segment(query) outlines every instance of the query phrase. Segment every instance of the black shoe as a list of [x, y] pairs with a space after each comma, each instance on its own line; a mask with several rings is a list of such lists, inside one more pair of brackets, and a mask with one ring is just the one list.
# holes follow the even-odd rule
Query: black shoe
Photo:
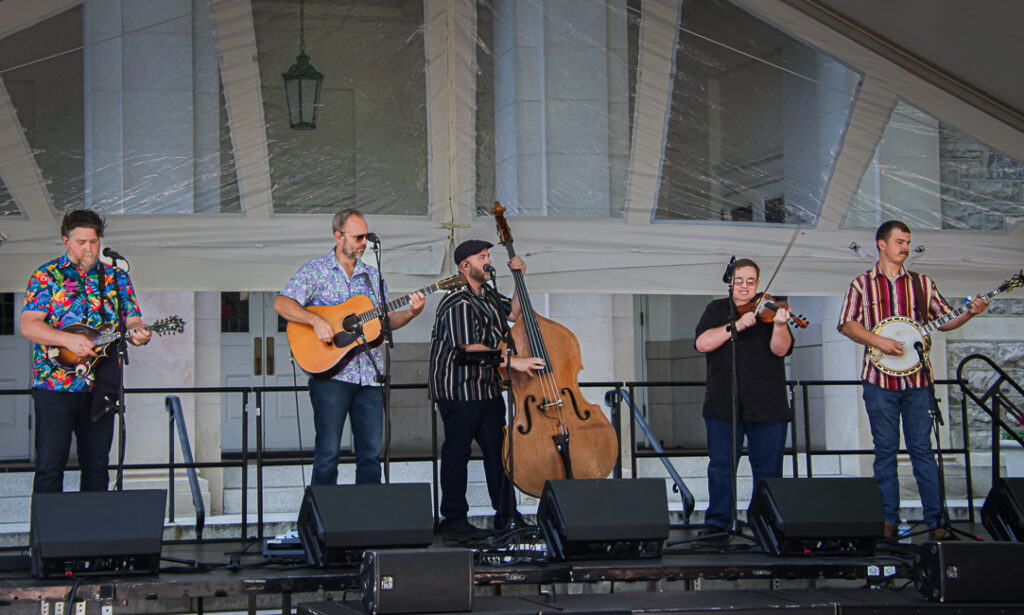
[[496, 531], [504, 531], [510, 529], [510, 521], [514, 520], [515, 527], [518, 529], [535, 527], [532, 524], [528, 523], [521, 513], [516, 511], [510, 520], [508, 517], [495, 515], [493, 519], [493, 526]]
[[487, 530], [477, 527], [466, 521], [462, 521], [446, 525], [442, 523], [441, 530], [442, 535], [454, 537], [465, 538], [475, 537], [488, 534]]
[[710, 525], [706, 528], [698, 532], [697, 536], [701, 539], [700, 542], [711, 544], [723, 544], [729, 541], [730, 537], [728, 531], [724, 528], [712, 525]]

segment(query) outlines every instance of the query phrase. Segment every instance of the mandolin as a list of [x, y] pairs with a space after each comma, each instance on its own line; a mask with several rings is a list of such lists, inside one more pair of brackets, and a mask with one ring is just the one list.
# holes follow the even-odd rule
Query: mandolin
[[[94, 345], [95, 357], [83, 357], [66, 348], [57, 346], [43, 346], [44, 353], [50, 361], [66, 369], [73, 369], [78, 375], [83, 376], [89, 373], [99, 360], [105, 357], [110, 344], [118, 340], [120, 334], [115, 329], [115, 323], [109, 322], [98, 328], [81, 323], [76, 323], [63, 327], [62, 331], [87, 336]], [[159, 336], [179, 334], [183, 332], [185, 321], [179, 316], [175, 315], [157, 321], [153, 324], [148, 326], [130, 327], [127, 331], [142, 330], [148, 330]]]

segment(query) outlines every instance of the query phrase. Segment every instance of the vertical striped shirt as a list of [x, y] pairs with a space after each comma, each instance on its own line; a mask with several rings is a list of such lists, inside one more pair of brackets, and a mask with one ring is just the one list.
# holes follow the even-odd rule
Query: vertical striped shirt
[[[921, 322], [916, 303], [917, 299], [913, 287], [913, 276], [902, 266], [895, 281], [889, 281], [877, 262], [875, 267], [854, 279], [851, 283], [844, 300], [838, 324], [838, 328], [851, 321], [859, 322], [870, 332], [881, 321], [892, 316], [905, 316]], [[872, 363], [865, 346], [861, 376], [862, 380], [889, 390], [900, 390], [927, 386], [924, 369], [906, 376], [891, 376], [883, 373]], [[951, 309], [939, 292], [934, 282], [927, 275], [919, 274], [930, 321], [942, 315]]]
[[[448, 293], [442, 300], [437, 311], [433, 328], [430, 355], [430, 376], [429, 383], [430, 395], [433, 400], [468, 401], [495, 399], [501, 396], [501, 379], [497, 369], [491, 366], [465, 365], [458, 364], [456, 350], [461, 346], [478, 343], [496, 350], [501, 341], [503, 315], [499, 313], [496, 305], [481, 295], [475, 295], [471, 287], [467, 286]], [[507, 314], [511, 307], [510, 298], [501, 296], [502, 309]]]

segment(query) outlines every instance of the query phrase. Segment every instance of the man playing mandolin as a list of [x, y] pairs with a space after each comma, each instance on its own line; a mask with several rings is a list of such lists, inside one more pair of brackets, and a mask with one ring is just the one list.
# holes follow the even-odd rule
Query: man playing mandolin
[[[92, 339], [86, 335], [61, 330], [77, 323], [96, 328], [118, 320], [119, 304], [123, 306], [131, 344], [142, 345], [149, 341], [152, 332], [143, 323], [131, 281], [125, 270], [107, 266], [99, 261], [101, 239], [105, 229], [105, 221], [92, 210], [73, 210], [63, 216], [60, 233], [66, 254], [41, 266], [30, 277], [21, 314], [21, 335], [34, 342], [32, 395], [36, 420], [35, 444], [37, 461], [32, 492], [59, 492], [63, 490], [63, 473], [68, 460], [72, 433], [76, 436], [81, 477], [80, 491], [105, 491], [108, 487], [108, 464], [113, 435], [114, 415], [109, 412], [92, 421], [93, 373], [87, 367], [97, 355]], [[45, 346], [63, 348], [88, 360], [76, 367], [67, 367], [51, 359]]]
[[[502, 317], [514, 322], [520, 318], [521, 310], [518, 293], [510, 299], [501, 295], [495, 300], [485, 294], [485, 287], [493, 269], [488, 249], [493, 245], [486, 241], [471, 239], [461, 243], [454, 252], [454, 261], [468, 281], [468, 286], [451, 292], [444, 297], [438, 308], [432, 334], [429, 389], [443, 421], [445, 438], [441, 454], [441, 530], [444, 534], [470, 536], [481, 531], [468, 522], [467, 471], [473, 439], [480, 445], [488, 491], [495, 513], [494, 526], [496, 530], [505, 529], [517, 516], [512, 485], [504, 471], [501, 457], [505, 409], [501, 394], [501, 378], [495, 365], [475, 364], [465, 358], [464, 351], [486, 351], [498, 348], [502, 340]], [[530, 374], [545, 367], [544, 359], [536, 357], [511, 357], [511, 369]], [[511, 270], [525, 271], [525, 263], [517, 255], [508, 263]]]
[[[360, 352], [329, 377], [309, 378], [309, 393], [314, 413], [315, 441], [311, 485], [333, 485], [337, 483], [340, 443], [346, 417], [351, 417], [356, 459], [356, 484], [381, 483], [381, 467], [383, 396], [375, 367], [384, 369], [379, 349], [371, 349], [369, 353]], [[369, 235], [366, 220], [357, 209], [345, 209], [334, 215], [332, 225], [335, 244], [333, 251], [305, 263], [286, 285], [275, 300], [274, 310], [288, 321], [309, 325], [322, 342], [331, 343], [337, 331], [324, 317], [310, 310], [305, 306], [327, 306], [341, 303], [359, 295], [368, 296], [376, 307], [388, 301], [386, 285], [384, 291], [385, 297], [378, 297], [380, 276], [378, 270], [362, 261]], [[391, 330], [400, 329], [422, 311], [426, 299], [420, 291], [410, 295], [410, 309], [389, 313]]]
[[[949, 538], [949, 532], [941, 524], [942, 508], [938, 469], [931, 446], [931, 411], [930, 372], [920, 368], [884, 374], [870, 357], [872, 347], [888, 356], [916, 356], [916, 348], [875, 332], [876, 326], [889, 317], [902, 316], [919, 323], [942, 316], [952, 310], [928, 276], [907, 271], [903, 266], [910, 252], [911, 234], [909, 227], [901, 221], [891, 220], [882, 224], [875, 233], [879, 259], [873, 268], [853, 280], [845, 297], [837, 329], [856, 343], [866, 345], [861, 378], [863, 382], [863, 397], [871, 428], [875, 452], [874, 475], [879, 484], [884, 514], [884, 535], [888, 538], [897, 538], [899, 522], [899, 483], [897, 471], [897, 455], [900, 443], [899, 428], [902, 417], [904, 435], [922, 503], [924, 519], [933, 539]], [[944, 331], [956, 329], [987, 308], [987, 299], [975, 298], [967, 311], [938, 328]]]

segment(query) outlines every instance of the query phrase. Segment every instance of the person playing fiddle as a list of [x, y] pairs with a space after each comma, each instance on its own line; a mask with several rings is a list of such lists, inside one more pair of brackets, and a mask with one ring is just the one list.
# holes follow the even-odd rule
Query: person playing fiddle
[[[696, 327], [695, 349], [706, 355], [707, 366], [705, 402], [703, 406], [709, 458], [708, 471], [709, 504], [705, 516], [706, 529], [703, 534], [725, 536], [730, 527], [734, 506], [732, 484], [733, 470], [745, 438], [755, 489], [760, 478], [781, 477], [788, 422], [793, 418], [785, 387], [785, 357], [792, 352], [794, 340], [788, 325], [791, 315], [787, 307], [778, 303], [774, 317], [766, 320], [756, 314], [760, 267], [751, 259], [739, 259], [733, 264], [730, 297], [715, 300], [708, 304]], [[732, 459], [732, 371], [734, 350], [737, 375], [736, 459]], [[735, 345], [730, 327], [733, 305], [737, 311]]]

